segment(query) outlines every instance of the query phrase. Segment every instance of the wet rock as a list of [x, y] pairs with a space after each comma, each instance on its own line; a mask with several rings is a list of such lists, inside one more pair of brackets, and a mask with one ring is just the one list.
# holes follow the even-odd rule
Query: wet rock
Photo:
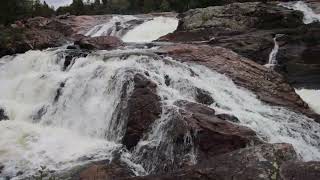
[[315, 161], [308, 162], [304, 162], [293, 161], [285, 163], [281, 166], [280, 175], [283, 180], [315, 180], [319, 179], [320, 175], [320, 162], [313, 162]]
[[41, 108], [40, 108], [35, 115], [32, 116], [33, 121], [34, 123], [38, 123], [41, 119], [43, 116], [44, 115], [45, 115], [47, 111], [47, 107], [45, 106]]
[[72, 61], [76, 58], [85, 57], [87, 57], [88, 53], [80, 50], [70, 50], [72, 51], [67, 51], [65, 57], [65, 59], [63, 69], [64, 70], [68, 69], [68, 67], [72, 66], [74, 62]]
[[76, 41], [75, 40], [75, 45], [79, 45], [80, 48], [90, 50], [108, 50], [118, 48], [118, 47], [123, 45], [123, 43], [119, 38], [111, 36], [102, 36], [100, 37], [84, 37]]
[[[7, 120], [9, 120], [9, 118], [4, 109], [0, 108], [0, 121]], [[0, 163], [0, 165], [1, 165], [1, 164]]]
[[56, 97], [55, 95], [54, 102], [58, 102], [59, 99], [63, 92], [63, 88], [65, 87], [65, 82], [61, 82], [58, 89], [57, 90]]
[[149, 80], [144, 76], [140, 74], [136, 74], [134, 77], [134, 89], [128, 101], [127, 109], [128, 111], [128, 118], [126, 131], [122, 142], [128, 149], [132, 149], [135, 145], [136, 146], [140, 139], [142, 138], [143, 134], [147, 132], [154, 121], [160, 117], [161, 111], [160, 97], [156, 93], [156, 89], [157, 85]]
[[132, 173], [126, 169], [116, 164], [111, 164], [113, 165], [93, 165], [84, 170], [79, 174], [79, 178], [74, 178], [74, 180], [78, 179], [81, 180], [112, 180], [118, 178], [127, 177], [131, 175], [132, 175]]
[[164, 79], [165, 77], [165, 82], [166, 86], [170, 86], [171, 82], [171, 80], [169, 76], [170, 75], [165, 75]]
[[124, 163], [117, 159], [111, 162], [104, 161], [92, 163], [89, 164], [74, 170], [72, 171], [75, 171], [70, 174], [72, 175], [64, 175], [63, 177], [64, 179], [79, 180], [113, 180], [128, 177], [130, 177], [134, 175], [132, 171], [130, 171], [130, 168]]
[[173, 172], [173, 173], [159, 175], [140, 177], [124, 178], [128, 180], [147, 180], [151, 179], [158, 180], [200, 180], [204, 179], [213, 180], [219, 179], [220, 180], [229, 180], [233, 179], [240, 180], [246, 180], [250, 179], [255, 180], [261, 180], [280, 179], [280, 166], [291, 160], [296, 160], [297, 156], [292, 146], [288, 144], [266, 144], [258, 146], [242, 149], [229, 153], [214, 157], [209, 158], [198, 165]]
[[217, 114], [216, 116], [221, 119], [224, 120], [230, 121], [235, 123], [239, 123], [240, 122], [238, 118], [236, 116], [228, 114]]
[[81, 47], [74, 45], [70, 45], [66, 47], [68, 48], [66, 49], [72, 50], [79, 49]]
[[[175, 107], [165, 107], [163, 114], [167, 119], [163, 122], [160, 119], [161, 125], [161, 134], [157, 134], [155, 139], [150, 140], [148, 136], [143, 138], [144, 142], [149, 142], [153, 140], [158, 145], [149, 145], [149, 143], [144, 143], [140, 144], [135, 152], [137, 158], [136, 161], [153, 174], [159, 174], [171, 172], [176, 170], [194, 165], [195, 163], [199, 163], [210, 157], [231, 152], [235, 150], [262, 143], [257, 137], [254, 131], [242, 126], [237, 125], [221, 119], [215, 116], [215, 111], [207, 106], [198, 103], [194, 103], [186, 101], [178, 101], [174, 103]], [[150, 138], [154, 138], [153, 134]]]
[[1, 174], [5, 166], [1, 164], [0, 165], [0, 174]]
[[[195, 139], [194, 143], [198, 149], [199, 159], [204, 159], [221, 154], [226, 153], [252, 145], [261, 143], [257, 137], [254, 131], [248, 128], [242, 126], [236, 125], [224, 120], [217, 117], [214, 110], [208, 107], [198, 104], [185, 101], [179, 101], [174, 104], [181, 108], [179, 111], [180, 113], [181, 127], [178, 127], [174, 130], [178, 133], [186, 133], [187, 131], [196, 132]], [[184, 128], [179, 131], [177, 131], [181, 128]]]
[[199, 88], [197, 88], [196, 87], [195, 92], [196, 101], [202, 104], [209, 105], [213, 104], [214, 103], [214, 99], [211, 96], [209, 92]]

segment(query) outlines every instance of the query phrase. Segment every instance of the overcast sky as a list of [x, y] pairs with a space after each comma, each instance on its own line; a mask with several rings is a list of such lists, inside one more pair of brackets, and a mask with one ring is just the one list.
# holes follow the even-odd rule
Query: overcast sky
[[55, 8], [59, 8], [57, 7], [68, 5], [72, 3], [72, 0], [43, 0], [41, 1], [46, 1], [48, 5], [49, 4], [50, 6], [54, 6]]

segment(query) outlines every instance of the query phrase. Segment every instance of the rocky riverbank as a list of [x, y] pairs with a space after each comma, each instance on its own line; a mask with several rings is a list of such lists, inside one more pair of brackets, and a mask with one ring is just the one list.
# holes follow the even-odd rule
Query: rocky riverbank
[[[124, 42], [118, 37], [160, 14], [140, 15], [141, 18], [105, 16], [60, 16], [52, 18], [35, 18], [22, 22], [18, 22], [10, 28], [1, 27], [0, 57], [33, 50], [62, 46], [36, 55], [42, 57], [40, 65], [31, 52], [23, 58], [31, 58], [32, 65], [22, 64], [29, 79], [14, 74], [1, 69], [0, 73], [20, 82], [33, 80], [42, 81], [37, 90], [41, 96], [41, 89], [48, 86], [48, 99], [40, 109], [41, 99], [29, 116], [27, 107], [22, 117], [28, 117], [32, 125], [44, 121], [47, 128], [59, 121], [66, 130], [74, 130], [87, 138], [101, 139], [115, 143], [110, 159], [96, 158], [93, 154], [86, 155], [64, 162], [64, 158], [54, 167], [84, 160], [85, 164], [69, 167], [61, 171], [50, 171], [33, 176], [26, 174], [25, 177], [92, 180], [116, 179], [123, 180], [172, 180], [177, 179], [260, 180], [287, 180], [318, 179], [320, 175], [320, 154], [320, 115], [312, 111], [309, 107], [296, 93], [293, 87], [317, 87], [320, 83], [319, 64], [320, 22], [304, 24], [304, 13], [279, 5], [279, 2], [244, 2], [191, 10], [179, 15], [180, 21], [178, 29], [154, 42], [139, 44]], [[7, 123], [2, 130], [6, 131], [12, 127], [9, 123], [19, 112], [0, 105], [0, 123]], [[276, 41], [280, 45], [274, 70], [264, 64], [268, 63], [270, 53], [275, 46], [274, 37], [282, 33]], [[28, 147], [28, 137], [33, 143], [38, 141], [32, 134], [24, 133], [17, 141], [21, 147]], [[310, 6], [316, 10], [320, 3], [315, 1], [309, 1]], [[2, 171], [8, 171], [5, 164], [0, 163], [0, 180]], [[7, 85], [18, 91], [20, 87], [12, 83]], [[17, 176], [24, 175], [24, 171], [18, 171]], [[36, 65], [47, 68], [32, 69]], [[159, 15], [172, 17], [172, 13]], [[90, 130], [91, 124], [97, 125]], [[21, 60], [12, 58], [14, 62]], [[48, 163], [56, 161], [49, 159]], [[20, 92], [24, 97], [29, 96]], [[21, 97], [18, 102], [25, 100]], [[40, 152], [47, 155], [45, 150]], [[25, 104], [34, 102], [30, 100]]]
[[[270, 2], [268, 3], [256, 2], [250, 3], [236, 3], [228, 5], [191, 10], [180, 15], [181, 19], [181, 24], [177, 31], [162, 38], [161, 40], [166, 40], [172, 42], [205, 42], [210, 45], [224, 47], [232, 50], [258, 63], [263, 65], [268, 63], [269, 55], [274, 46], [273, 39], [277, 33], [284, 35], [277, 39], [280, 47], [277, 55], [278, 67], [278, 72], [282, 73], [288, 80], [293, 85], [297, 87], [318, 87], [320, 83], [319, 80], [319, 61], [317, 61], [319, 54], [319, 48], [320, 26], [319, 22], [315, 22], [308, 24], [303, 23], [304, 15], [301, 11], [292, 10], [280, 5], [280, 2]], [[320, 7], [319, 2], [315, 1], [309, 1], [310, 7]]]

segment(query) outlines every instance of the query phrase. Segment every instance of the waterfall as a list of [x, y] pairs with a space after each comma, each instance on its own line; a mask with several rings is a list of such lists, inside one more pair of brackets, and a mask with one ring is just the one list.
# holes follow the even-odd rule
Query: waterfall
[[144, 23], [136, 27], [131, 31], [124, 35], [125, 36], [121, 39], [126, 42], [150, 42], [159, 38], [165, 35], [173, 32], [177, 29], [178, 25], [178, 19], [169, 17], [157, 17], [152, 20]]
[[[95, 26], [88, 31], [85, 35], [93, 37], [104, 36], [115, 36], [121, 38], [125, 42], [133, 42], [137, 43], [150, 42], [176, 30], [178, 23], [178, 19], [173, 17], [164, 17], [160, 16], [160, 17], [149, 18], [145, 17], [126, 16], [114, 16], [106, 23]], [[143, 23], [137, 23], [137, 21], [141, 21]]]
[[289, 9], [298, 10], [296, 11], [301, 11], [304, 15], [303, 21], [305, 24], [309, 24], [313, 22], [320, 21], [320, 14], [316, 14], [307, 4], [302, 1], [296, 1], [298, 2], [293, 2], [281, 3], [280, 5]]
[[[240, 124], [252, 128], [264, 140], [272, 143], [283, 142], [291, 143], [303, 160], [320, 160], [320, 145], [318, 141], [320, 134], [320, 125], [309, 118], [281, 107], [268, 106], [257, 99], [253, 93], [237, 86], [227, 77], [200, 65], [179, 63], [170, 58], [157, 56], [151, 52], [145, 53], [145, 50], [134, 50], [100, 51], [87, 57], [75, 58], [74, 63], [64, 70], [64, 55], [68, 50], [60, 48], [56, 50], [32, 51], [9, 58], [5, 57], [0, 60], [8, 62], [0, 65], [0, 106], [9, 116], [10, 120], [0, 122], [1, 139], [0, 144], [0, 161], [4, 166], [4, 175], [13, 176], [20, 171], [30, 174], [42, 165], [57, 171], [73, 167], [86, 162], [102, 159], [112, 159], [113, 152], [125, 152], [121, 158], [133, 168], [140, 169], [137, 174], [147, 174], [155, 170], [160, 161], [144, 158], [146, 147], [156, 150], [147, 157], [159, 157], [159, 153], [165, 153], [168, 161], [174, 161], [175, 155], [169, 131], [174, 120], [173, 116], [177, 108], [174, 104], [177, 100], [185, 100], [196, 102], [193, 88], [197, 87], [209, 92], [216, 102], [209, 106], [218, 112], [232, 114], [239, 118]], [[117, 108], [125, 82], [131, 82], [135, 73], [143, 73], [148, 72], [148, 78], [158, 85], [157, 91], [161, 99], [163, 114], [153, 125], [152, 130], [147, 134], [146, 138], [140, 141], [135, 151], [131, 153], [123, 150], [119, 140], [123, 136], [124, 126], [114, 123], [112, 116]], [[192, 163], [196, 162], [196, 150], [186, 136], [184, 145], [188, 151], [180, 155]], [[170, 77], [171, 83], [167, 86], [165, 77]], [[130, 93], [132, 85], [129, 85], [126, 90]]]
[[100, 24], [95, 26], [88, 31], [88, 32], [84, 35], [93, 37], [104, 36], [113, 36], [120, 37], [124, 34], [126, 29], [131, 28], [129, 27], [134, 25], [130, 24], [130, 21], [137, 20], [137, 18], [133, 16], [129, 16], [122, 15], [124, 16], [114, 16], [106, 23]]
[[269, 58], [268, 62], [265, 66], [270, 68], [274, 68], [273, 67], [278, 65], [277, 56], [279, 49], [279, 45], [277, 41], [277, 37], [278, 38], [283, 36], [283, 34], [276, 34], [274, 38], [273, 39], [274, 43], [274, 47], [271, 52], [269, 56]]
[[[7, 56], [0, 59], [0, 109], [8, 116], [9, 120], [0, 121], [0, 165], [5, 166], [1, 172], [0, 177], [17, 177], [14, 179], [22, 179], [34, 174], [41, 166], [45, 166], [49, 169], [59, 172], [93, 161], [106, 160], [112, 160], [115, 154], [120, 154], [120, 159], [124, 162], [138, 175], [145, 175], [155, 172], [162, 163], [174, 163], [182, 159], [193, 165], [197, 162], [197, 150], [192, 141], [192, 131], [186, 134], [181, 145], [176, 147], [170, 134], [174, 129], [179, 109], [174, 103], [180, 100], [196, 102], [195, 88], [199, 88], [207, 92], [216, 101], [209, 106], [218, 113], [226, 113], [236, 116], [239, 120], [241, 125], [248, 127], [255, 131], [262, 140], [272, 143], [284, 142], [292, 144], [299, 155], [304, 161], [320, 160], [320, 125], [304, 115], [296, 113], [282, 107], [270, 106], [260, 101], [255, 94], [243, 88], [237, 87], [231, 79], [208, 68], [200, 65], [179, 62], [169, 57], [159, 55], [154, 52], [156, 48], [146, 49], [130, 48], [108, 51], [98, 51], [92, 52], [85, 57], [74, 57], [71, 63], [66, 63], [66, 56], [78, 50], [69, 50], [63, 47], [38, 51], [29, 51], [25, 53], [12, 56]], [[157, 85], [157, 93], [160, 98], [162, 111], [161, 117], [153, 123], [151, 128], [140, 141], [134, 150], [129, 151], [120, 143], [126, 130], [127, 117], [118, 118], [116, 114], [122, 110], [119, 104], [123, 101], [127, 101], [134, 88], [133, 79], [136, 74], [141, 74]], [[128, 16], [112, 17], [110, 23], [95, 27], [86, 34], [92, 36], [115, 35], [128, 42], [149, 42], [161, 36], [174, 31], [179, 21], [175, 18], [158, 17], [134, 27], [126, 25], [137, 17]], [[274, 39], [275, 47], [270, 56], [270, 64], [276, 64], [276, 54], [278, 50], [277, 35]], [[131, 30], [125, 33], [119, 31], [118, 25], [125, 26]], [[170, 77], [170, 84], [166, 83]]]

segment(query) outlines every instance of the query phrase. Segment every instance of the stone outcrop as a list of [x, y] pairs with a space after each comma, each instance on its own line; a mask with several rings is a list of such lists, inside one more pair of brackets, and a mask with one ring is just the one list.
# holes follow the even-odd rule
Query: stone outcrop
[[287, 162], [296, 160], [297, 156], [292, 146], [288, 144], [265, 144], [263, 145], [247, 148], [210, 158], [198, 165], [173, 172], [168, 174], [141, 177], [123, 178], [129, 180], [191, 180], [200, 180], [204, 179], [213, 180], [229, 180], [233, 179], [240, 180], [246, 180], [250, 179], [255, 180], [260, 180], [281, 179], [281, 174], [280, 172], [281, 166], [285, 165]]
[[[7, 120], [9, 120], [9, 118], [5, 111], [5, 110], [0, 107], [0, 121]], [[0, 165], [1, 165], [1, 164], [0, 163]]]
[[237, 125], [225, 120], [226, 119], [221, 119], [216, 115], [214, 110], [206, 106], [198, 104], [185, 101], [179, 101], [175, 103], [179, 108], [180, 119], [175, 119], [181, 121], [179, 125], [175, 129], [176, 133], [176, 137], [183, 137], [189, 132], [194, 132], [194, 145], [198, 150], [198, 157], [200, 162], [210, 157], [234, 151], [235, 150], [262, 143], [257, 137], [254, 131], [250, 129], [243, 126]]
[[[278, 39], [280, 48], [277, 57], [280, 67], [276, 70], [285, 75], [292, 85], [299, 87], [308, 87], [312, 88], [320, 86], [319, 76], [320, 72], [318, 58], [319, 54], [318, 47], [320, 40], [320, 27], [319, 23], [303, 24], [303, 15], [301, 12], [288, 9], [278, 5], [280, 2], [271, 2], [267, 3], [257, 2], [249, 2], [247, 3], [235, 3], [223, 6], [219, 6], [190, 10], [180, 15], [181, 21], [180, 25], [177, 31], [161, 38], [159, 40], [179, 42], [206, 43], [212, 46], [221, 46], [233, 50], [241, 55], [261, 64], [267, 64], [270, 53], [274, 46], [273, 38], [277, 34], [284, 34], [284, 37]], [[319, 2], [313, 1], [307, 3], [317, 11], [317, 7], [319, 6]]]
[[[164, 112], [165, 116], [168, 118], [161, 128], [164, 128], [162, 133], [158, 135], [159, 140], [159, 144], [155, 146], [144, 145], [140, 145], [138, 149], [137, 156], [141, 158], [136, 161], [142, 164], [153, 174], [156, 174], [170, 172], [193, 165], [195, 163], [202, 162], [211, 157], [230, 152], [243, 148], [260, 144], [264, 142], [259, 140], [255, 132], [246, 127], [232, 123], [228, 118], [222, 119], [215, 115], [215, 110], [201, 104], [184, 101], [178, 101], [174, 103], [176, 107]], [[144, 141], [149, 141], [148, 137], [145, 137]], [[154, 141], [158, 141], [156, 138]]]
[[157, 85], [149, 80], [143, 75], [140, 74], [136, 74], [133, 79], [134, 83], [134, 88], [132, 92], [128, 101], [127, 108], [128, 113], [127, 120], [126, 131], [124, 136], [122, 142], [129, 150], [136, 146], [144, 134], [150, 130], [151, 126], [154, 122], [156, 120], [160, 117], [162, 111], [160, 101], [160, 97], [157, 95], [156, 90]]
[[109, 50], [117, 48], [123, 45], [123, 43], [119, 38], [111, 36], [90, 37], [87, 37], [79, 35], [80, 36], [77, 36], [78, 39], [76, 40], [74, 44], [79, 46], [80, 48], [90, 50]]

